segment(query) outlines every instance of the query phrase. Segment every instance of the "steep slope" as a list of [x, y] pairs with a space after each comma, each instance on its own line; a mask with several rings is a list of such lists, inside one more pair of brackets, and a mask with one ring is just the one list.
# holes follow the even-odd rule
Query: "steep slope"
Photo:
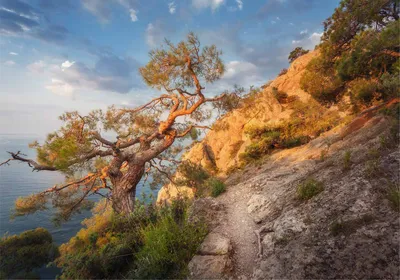
[[[202, 166], [216, 175], [225, 179], [227, 191], [215, 199], [203, 198], [194, 201], [192, 218], [205, 218], [210, 227], [211, 233], [189, 266], [192, 279], [230, 277], [246, 279], [319, 278], [400, 278], [399, 244], [400, 240], [399, 201], [399, 179], [400, 155], [398, 149], [399, 130], [398, 115], [399, 100], [368, 109], [354, 118], [351, 122], [347, 121], [322, 134], [308, 135], [308, 144], [290, 149], [274, 149], [269, 156], [232, 173], [226, 172], [239, 163], [239, 156], [253, 141], [246, 132], [246, 128], [253, 126], [272, 126], [286, 122], [298, 114], [294, 107], [278, 101], [274, 93], [280, 91], [297, 98], [311, 107], [311, 97], [300, 89], [299, 80], [307, 64], [318, 52], [310, 52], [293, 62], [286, 74], [279, 76], [267, 86], [255, 98], [247, 100], [241, 108], [234, 110], [219, 120], [201, 142], [197, 143], [185, 154], [184, 158]], [[166, 201], [183, 194], [194, 197], [193, 189], [170, 184], [160, 189], [158, 203]], [[333, 112], [343, 118], [348, 112], [333, 105], [330, 109], [322, 107], [323, 114]], [[319, 112], [312, 121], [318, 122]], [[306, 186], [304, 190], [298, 190], [301, 185]], [[202, 250], [203, 247], [216, 250]]]
[[[400, 227], [398, 210], [391, 195], [398, 190], [399, 177], [398, 122], [393, 122], [393, 118], [378, 114], [379, 107], [362, 114], [347, 126], [333, 130], [313, 140], [304, 146], [275, 153], [261, 165], [247, 167], [244, 171], [234, 174], [227, 179], [228, 191], [216, 199], [215, 203], [221, 203], [226, 210], [213, 213], [213, 219], [221, 222], [211, 230], [228, 237], [233, 245], [232, 259], [233, 263], [231, 273], [223, 270], [215, 271], [214, 277], [226, 275], [255, 279], [313, 278], [379, 278], [398, 279], [400, 275], [399, 245], [400, 237]], [[298, 185], [312, 177], [323, 185], [323, 191], [307, 200], [299, 199]], [[192, 273], [193, 279], [200, 276]]]
[[251, 100], [248, 105], [229, 113], [215, 124], [213, 130], [210, 131], [202, 142], [194, 145], [184, 157], [194, 162], [202, 164], [204, 167], [209, 168], [211, 162], [219, 173], [223, 173], [238, 162], [238, 156], [251, 142], [249, 138], [244, 132], [246, 126], [261, 124], [276, 124], [285, 119], [289, 118], [291, 111], [283, 107], [272, 94], [273, 88], [286, 93], [290, 96], [295, 96], [299, 98], [303, 101], [307, 101], [311, 97], [307, 93], [300, 89], [299, 83], [306, 66], [311, 59], [319, 54], [315, 51], [300, 57], [292, 63], [287, 72], [287, 73], [278, 77], [258, 95], [256, 100]]

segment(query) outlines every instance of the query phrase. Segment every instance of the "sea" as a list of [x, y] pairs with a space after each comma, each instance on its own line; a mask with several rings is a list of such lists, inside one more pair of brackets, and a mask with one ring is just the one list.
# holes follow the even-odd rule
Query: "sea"
[[[12, 161], [9, 166], [6, 165], [0, 166], [0, 236], [7, 234], [12, 235], [40, 227], [47, 229], [52, 234], [53, 240], [57, 245], [67, 242], [72, 237], [82, 228], [81, 222], [86, 218], [91, 217], [91, 211], [85, 211], [80, 214], [74, 216], [68, 221], [64, 223], [60, 226], [56, 226], [52, 221], [54, 209], [50, 209], [26, 216], [18, 217], [11, 219], [11, 215], [15, 200], [19, 197], [28, 195], [42, 191], [56, 184], [64, 182], [64, 176], [60, 173], [47, 171], [35, 172], [25, 163]], [[6, 151], [15, 152], [20, 151], [31, 158], [35, 158], [35, 150], [29, 148], [28, 144], [39, 138], [37, 136], [27, 135], [20, 135], [0, 134], [0, 162], [7, 160], [10, 156]], [[59, 268], [44, 266], [36, 271], [42, 279], [55, 279], [61, 272]], [[137, 189], [137, 198], [143, 193], [149, 194], [150, 190], [140, 185]], [[91, 199], [96, 200], [101, 198], [93, 195]]]

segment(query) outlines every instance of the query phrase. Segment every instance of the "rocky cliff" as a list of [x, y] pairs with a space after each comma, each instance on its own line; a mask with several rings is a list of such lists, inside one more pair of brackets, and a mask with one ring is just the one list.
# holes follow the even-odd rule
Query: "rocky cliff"
[[[226, 238], [233, 247], [229, 254], [200, 255], [194, 258], [190, 265], [192, 278], [197, 279], [205, 277], [214, 278], [230, 277], [244, 279], [312, 279], [375, 278], [398, 279], [400, 275], [399, 245], [400, 240], [399, 201], [399, 176], [398, 123], [391, 118], [378, 113], [379, 107], [362, 114], [347, 126], [335, 129], [313, 140], [305, 146], [278, 152], [257, 166], [248, 166], [242, 171], [233, 174], [227, 179], [228, 191], [216, 199], [200, 199], [194, 202], [194, 216], [206, 217], [213, 235], [219, 234]], [[321, 189], [310, 194], [299, 187], [314, 185]]]
[[279, 91], [284, 92], [289, 96], [295, 96], [306, 102], [311, 97], [307, 93], [300, 89], [300, 78], [304, 71], [306, 66], [311, 59], [319, 54], [315, 51], [302, 56], [293, 62], [286, 73], [278, 77], [267, 86], [263, 88], [262, 92], [258, 94], [256, 100], [250, 100], [248, 105], [229, 113], [221, 119], [214, 125], [214, 129], [209, 132], [201, 143], [195, 144], [185, 156], [185, 158], [200, 164], [204, 167], [210, 169], [210, 166], [214, 165], [219, 174], [223, 174], [231, 167], [237, 164], [239, 159], [238, 157], [251, 142], [248, 136], [244, 133], [247, 126], [263, 124], [268, 125], [277, 124], [283, 120], [289, 118], [291, 112], [274, 97], [272, 91], [274, 88]]
[[[194, 145], [184, 157], [226, 179], [227, 191], [217, 198], [203, 198], [195, 200], [191, 218], [207, 220], [211, 232], [188, 267], [193, 279], [234, 277], [242, 279], [323, 278], [379, 278], [398, 279], [400, 275], [399, 168], [400, 156], [398, 148], [399, 130], [398, 121], [399, 100], [371, 108], [318, 136], [312, 137], [310, 142], [296, 148], [277, 150], [268, 157], [228, 175], [227, 170], [239, 163], [239, 156], [252, 141], [245, 132], [247, 126], [274, 125], [289, 119], [292, 112], [290, 107], [278, 101], [273, 91], [282, 91], [307, 103], [311, 97], [300, 89], [299, 80], [308, 62], [319, 53], [311, 52], [299, 58], [292, 63], [286, 74], [279, 76], [248, 104], [229, 113], [217, 122], [214, 127], [201, 142]], [[170, 184], [160, 191], [158, 201], [168, 200], [183, 192], [190, 196], [194, 195], [190, 188], [178, 188]], [[346, 111], [339, 112], [338, 107], [331, 107], [325, 111], [335, 111], [342, 117], [347, 115]]]

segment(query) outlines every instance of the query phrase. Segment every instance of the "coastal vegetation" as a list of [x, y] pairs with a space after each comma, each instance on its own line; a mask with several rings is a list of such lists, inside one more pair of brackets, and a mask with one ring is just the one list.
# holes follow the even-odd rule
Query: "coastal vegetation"
[[[137, 186], [149, 179], [157, 187], [168, 184], [187, 187], [193, 190], [195, 200], [211, 197], [225, 199], [229, 190], [213, 157], [208, 156], [208, 146], [202, 142], [202, 163], [176, 159], [182, 155], [183, 146], [177, 144], [189, 138], [196, 141], [209, 126], [203, 124], [216, 112], [220, 120], [211, 127], [216, 132], [228, 131], [230, 124], [223, 119], [236, 109], [246, 113], [246, 120], [254, 118], [249, 111], [257, 102], [262, 90], [252, 86], [249, 91], [237, 85], [215, 97], [206, 97], [205, 84], [209, 85], [221, 78], [225, 70], [221, 57], [222, 52], [213, 45], [202, 48], [197, 37], [191, 32], [185, 41], [176, 44], [166, 41], [164, 48], [151, 50], [149, 63], [140, 68], [140, 73], [148, 86], [162, 91], [161, 95], [136, 108], [123, 108], [111, 107], [106, 111], [96, 110], [84, 116], [75, 111], [63, 114], [60, 119], [64, 124], [58, 131], [49, 134], [44, 143], [33, 142], [31, 147], [37, 150], [37, 160], [30, 159], [19, 151], [10, 152], [11, 158], [0, 164], [4, 166], [14, 161], [26, 163], [35, 171], [63, 172], [67, 182], [52, 187], [40, 193], [16, 199], [14, 216], [26, 215], [48, 208], [50, 204], [57, 210], [56, 221], [61, 222], [85, 209], [93, 208], [93, 216], [83, 221], [83, 228], [66, 243], [56, 249], [50, 234], [41, 228], [23, 233], [18, 236], [4, 236], [0, 242], [0, 278], [30, 278], [36, 269], [49, 262], [61, 268], [60, 279], [183, 279], [188, 277], [188, 263], [197, 252], [209, 230], [205, 221], [190, 218], [193, 201], [179, 195], [174, 200], [158, 204], [151, 199], [138, 200], [136, 196]], [[399, 0], [343, 0], [332, 16], [325, 21], [322, 41], [316, 48], [317, 55], [309, 62], [300, 80], [300, 87], [312, 97], [306, 100], [267, 84], [264, 88], [269, 90], [264, 97], [288, 115], [276, 122], [246, 122], [242, 128], [246, 139], [231, 141], [227, 155], [230, 161], [238, 159], [237, 166], [230, 166], [228, 174], [281, 150], [304, 145], [348, 120], [362, 110], [375, 105], [382, 106], [373, 108], [382, 119], [391, 123], [388, 134], [382, 134], [378, 144], [370, 149], [368, 161], [362, 163], [362, 173], [370, 181], [384, 177], [381, 156], [398, 146], [399, 124], [399, 106], [383, 106], [400, 94]], [[256, 181], [247, 192], [257, 190], [256, 203], [265, 204], [264, 212], [279, 215], [291, 200], [287, 198], [277, 212], [275, 205], [278, 196], [288, 194], [313, 208], [314, 202], [332, 189], [329, 182], [332, 172], [323, 176], [323, 182], [311, 177], [297, 177], [287, 192], [281, 192], [272, 200], [264, 199]], [[325, 229], [333, 237], [350, 235], [371, 224], [376, 218], [367, 215], [349, 220], [336, 219], [333, 215]], [[357, 151], [344, 146], [336, 164], [343, 172], [339, 176], [351, 176], [360, 165], [357, 161]], [[332, 163], [328, 157], [331, 145], [321, 141], [315, 145], [319, 148], [316, 158], [305, 156], [300, 159], [311, 166], [319, 155], [318, 166], [313, 169], [313, 174]], [[388, 182], [384, 194], [385, 203], [398, 212], [400, 205], [398, 183]], [[288, 57], [291, 63], [308, 55], [309, 51], [297, 46]], [[261, 227], [256, 233], [260, 247], [270, 239], [260, 237], [261, 232], [275, 234], [280, 232]], [[292, 237], [283, 234], [277, 241], [277, 253], [291, 242]], [[278, 174], [276, 178], [306, 171], [294, 168]], [[103, 199], [96, 204], [87, 198], [96, 194]], [[320, 224], [309, 221], [309, 231]], [[286, 75], [290, 69], [281, 70], [279, 76]], [[298, 236], [304, 227], [294, 227]], [[270, 217], [256, 218], [257, 224]], [[247, 205], [242, 209], [262, 209]], [[116, 135], [115, 139], [107, 139], [106, 135]], [[260, 176], [256, 170], [251, 176]], [[355, 186], [346, 191], [356, 191]], [[349, 198], [343, 195], [343, 201]], [[317, 213], [325, 218], [329, 216]]]
[[41, 228], [37, 228], [37, 229], [26, 231], [18, 235], [5, 235], [0, 240], [0, 279], [25, 279], [38, 278], [37, 272], [33, 271], [54, 260], [58, 255], [58, 251], [57, 247], [53, 242], [51, 234], [45, 229]]

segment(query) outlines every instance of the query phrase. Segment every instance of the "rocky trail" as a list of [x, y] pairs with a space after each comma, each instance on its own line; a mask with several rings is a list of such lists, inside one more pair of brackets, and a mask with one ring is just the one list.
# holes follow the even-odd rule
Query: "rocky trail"
[[251, 277], [258, 258], [258, 243], [255, 231], [258, 227], [250, 216], [247, 211], [247, 203], [250, 198], [250, 194], [248, 187], [244, 184], [240, 184], [233, 186], [225, 193], [219, 197], [218, 201], [224, 204], [226, 208], [225, 216], [221, 219], [227, 221], [218, 228], [218, 231], [226, 235], [230, 239], [233, 246], [233, 253], [232, 257], [234, 264], [232, 273], [237, 277], [244, 276]]
[[[289, 150], [284, 150], [274, 154], [259, 164], [250, 166], [229, 176], [226, 181], [227, 191], [216, 198], [203, 198], [195, 201], [194, 217], [205, 217], [210, 227], [210, 233], [189, 265], [190, 279], [272, 279], [292, 278], [315, 279], [323, 275], [329, 278], [391, 278], [400, 276], [398, 250], [400, 226], [398, 213], [391, 203], [388, 194], [399, 179], [399, 150], [394, 145], [390, 148], [387, 144], [391, 130], [390, 119], [381, 115], [371, 116], [363, 114], [347, 126], [329, 132], [313, 140], [306, 145]], [[300, 183], [304, 182], [309, 178], [323, 183], [323, 191], [305, 202], [297, 197], [297, 189]], [[346, 154], [352, 155], [346, 168], [344, 164]], [[328, 143], [329, 149], [325, 158], [321, 160], [321, 151], [326, 151]]]

